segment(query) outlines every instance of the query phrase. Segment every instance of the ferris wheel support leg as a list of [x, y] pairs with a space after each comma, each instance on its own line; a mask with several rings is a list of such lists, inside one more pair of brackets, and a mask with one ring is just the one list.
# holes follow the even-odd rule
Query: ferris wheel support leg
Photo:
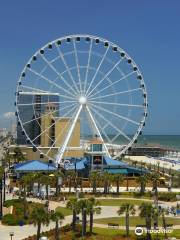
[[79, 116], [82, 109], [82, 104], [81, 104], [75, 116], [71, 126], [70, 125], [69, 133], [68, 131], [67, 136], [64, 142], [64, 143], [61, 148], [58, 149], [58, 152], [56, 158], [56, 165], [61, 164], [62, 164], [62, 159], [67, 146], [71, 137], [75, 126]]
[[108, 157], [111, 157], [109, 153], [108, 149], [105, 143], [104, 142], [104, 141], [98, 128], [92, 114], [88, 106], [86, 106], [86, 109], [90, 117], [90, 119], [92, 123], [93, 124], [96, 131], [100, 138], [103, 143], [106, 153]]

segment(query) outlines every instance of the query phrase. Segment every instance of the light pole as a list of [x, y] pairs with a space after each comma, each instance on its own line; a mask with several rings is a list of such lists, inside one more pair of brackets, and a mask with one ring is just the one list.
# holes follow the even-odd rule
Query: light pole
[[12, 240], [13, 236], [14, 236], [14, 232], [10, 232], [9, 234], [11, 238], [11, 240]]
[[3, 185], [2, 181], [2, 177], [0, 180], [0, 220], [2, 220], [3, 214], [3, 186], [1, 185]]

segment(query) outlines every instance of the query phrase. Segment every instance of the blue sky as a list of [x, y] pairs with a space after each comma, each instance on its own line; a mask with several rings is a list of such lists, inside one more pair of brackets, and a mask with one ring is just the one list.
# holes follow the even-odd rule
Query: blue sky
[[179, 75], [180, 61], [180, 1], [156, 0], [147, 1], [139, 0], [122, 0], [100, 1], [93, 0], [89, 1], [79, 0], [75, 1], [71, 0], [67, 1], [61, 0], [40, 0], [22, 1], [24, 0], [12, 1], [5, 0], [0, 2], [0, 79], [1, 83], [0, 94], [0, 122], [1, 126], [7, 126], [8, 120], [3, 117], [4, 113], [10, 112], [14, 111], [14, 94], [17, 80], [22, 69], [31, 55], [44, 44], [54, 39], [65, 35], [77, 33], [87, 33], [104, 37], [117, 44], [128, 52], [132, 56], [139, 66], [143, 74], [147, 86], [149, 102], [149, 115], [145, 130], [145, 134], [180, 134], [180, 73]]

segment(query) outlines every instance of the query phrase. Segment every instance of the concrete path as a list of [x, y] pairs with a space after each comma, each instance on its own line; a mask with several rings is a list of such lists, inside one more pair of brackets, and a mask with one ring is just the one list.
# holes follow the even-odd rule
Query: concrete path
[[[13, 240], [21, 240], [29, 236], [36, 234], [37, 229], [35, 226], [31, 225], [26, 225], [21, 227], [19, 226], [5, 226], [0, 224], [0, 240], [6, 240], [10, 239], [9, 234], [13, 230], [14, 234]], [[101, 214], [97, 215], [94, 216], [94, 219], [117, 217], [118, 217], [117, 211], [119, 207], [117, 206], [101, 206]], [[51, 210], [55, 210], [58, 206], [65, 207], [67, 203], [61, 202], [49, 201], [49, 209]], [[51, 222], [49, 226], [48, 227], [44, 226], [42, 227], [42, 231], [47, 231], [54, 228], [55, 227], [55, 223]], [[63, 222], [62, 226], [67, 225], [65, 224], [71, 223], [72, 219], [72, 216], [66, 216], [64, 221]], [[46, 200], [41, 200], [34, 198], [28, 198], [28, 201], [38, 202], [41, 203], [45, 203]], [[105, 228], [107, 228], [107, 224], [94, 224], [94, 226]], [[175, 226], [174, 225], [174, 229], [180, 229], [179, 225]], [[120, 226], [119, 230], [120, 229], [125, 229], [125, 226]], [[131, 200], [131, 198], [122, 198], [125, 200]], [[132, 231], [135, 228], [131, 226], [130, 230], [132, 227]], [[149, 199], [143, 199], [146, 201]], [[138, 210], [136, 214], [137, 216], [138, 214]], [[116, 198], [111, 198], [114, 199]]]

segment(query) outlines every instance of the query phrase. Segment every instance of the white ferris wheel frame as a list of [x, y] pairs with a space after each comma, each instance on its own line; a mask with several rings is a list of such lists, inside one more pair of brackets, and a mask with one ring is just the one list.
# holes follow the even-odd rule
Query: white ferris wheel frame
[[[119, 69], [118, 68], [119, 63], [124, 60], [121, 59], [117, 62], [114, 65], [96, 85], [92, 88], [93, 83], [96, 76], [100, 70], [102, 64], [110, 47], [116, 48], [119, 53], [124, 53], [124, 58], [129, 60], [130, 58], [132, 67], [137, 69], [129, 74], [122, 76], [122, 78], [116, 81], [124, 80], [129, 77], [134, 72], [139, 76], [140, 76], [139, 80], [142, 87], [136, 89], [132, 89], [125, 91], [119, 92], [121, 93], [137, 91], [141, 88], [143, 95], [143, 105], [141, 106], [143, 109], [143, 114], [142, 118], [140, 122], [136, 122], [128, 118], [109, 111], [108, 112], [120, 118], [133, 123], [138, 126], [137, 130], [132, 139], [125, 134], [119, 129], [117, 127], [113, 126], [118, 132], [118, 133], [126, 138], [130, 142], [114, 157], [116, 158], [120, 156], [130, 149], [133, 143], [137, 141], [138, 136], [142, 134], [142, 130], [145, 125], [145, 121], [147, 116], [147, 94], [146, 87], [144, 81], [143, 76], [133, 59], [121, 48], [117, 45], [103, 38], [97, 36], [93, 36], [88, 34], [74, 34], [76, 35], [71, 35], [60, 38], [46, 44], [40, 49], [31, 57], [26, 65], [22, 71], [19, 79], [16, 91], [16, 98], [15, 102], [16, 108], [16, 114], [17, 118], [26, 137], [28, 141], [30, 141], [33, 147], [37, 149], [42, 153], [38, 146], [32, 141], [27, 134], [23, 123], [19, 114], [19, 110], [18, 106], [24, 105], [18, 103], [19, 89], [23, 80], [24, 76], [23, 75], [31, 64], [33, 60], [33, 57], [38, 55], [40, 51], [45, 49], [54, 44], [57, 48], [60, 57], [63, 62], [70, 77], [72, 81], [72, 86], [64, 79], [63, 74], [58, 71], [52, 64], [51, 62], [46, 59], [42, 53], [42, 58], [53, 71], [57, 74], [57, 78], [61, 78], [69, 90], [62, 90], [69, 95], [65, 96], [68, 102], [75, 102], [75, 100], [78, 102], [79, 106], [71, 121], [65, 140], [63, 145], [58, 148], [57, 154], [55, 158], [56, 164], [64, 164], [63, 156], [65, 152], [72, 135], [75, 126], [82, 109], [86, 111], [89, 115], [89, 119], [95, 131], [99, 137], [103, 144], [106, 154], [110, 157], [110, 154], [107, 145], [109, 144], [104, 142], [102, 135], [103, 129], [99, 130], [98, 124], [97, 123], [93, 116], [93, 113], [97, 114], [101, 119], [103, 119], [111, 126], [112, 124], [109, 120], [104, 118], [102, 114], [97, 110], [107, 111], [99, 106], [95, 105], [97, 99], [102, 97], [97, 96], [97, 92], [93, 94], [93, 92], [101, 82], [108, 78], [108, 77], [115, 68]], [[88, 60], [85, 81], [83, 90], [80, 73], [80, 67], [78, 61], [77, 51], [75, 42], [77, 38], [89, 38], [90, 44]], [[63, 41], [68, 39], [73, 41], [74, 50], [75, 54], [76, 66], [78, 73], [78, 79], [79, 89], [71, 73], [71, 71], [66, 62], [62, 53], [57, 46], [57, 41], [63, 42]], [[99, 42], [108, 43], [107, 48], [97, 68], [93, 77], [90, 81], [90, 84], [87, 88], [87, 80], [88, 72], [90, 68], [90, 60], [92, 48], [92, 43], [98, 39]], [[44, 79], [44, 80], [60, 89], [62, 88], [56, 82], [29, 68], [29, 70], [33, 73], [38, 77]], [[44, 91], [40, 89], [31, 87], [25, 87], [28, 89], [34, 91], [40, 91], [45, 93], [43, 94], [49, 94], [49, 91]], [[127, 105], [135, 107], [141, 107], [138, 105], [132, 105], [128, 104], [116, 103], [118, 105], [123, 106]], [[73, 94], [75, 90], [80, 94], [78, 98]], [[99, 91], [98, 94], [107, 88], [108, 86]], [[90, 104], [88, 104], [88, 97], [90, 100]], [[115, 82], [110, 82], [112, 86]], [[107, 104], [114, 104], [112, 103], [106, 103]], [[105, 96], [110, 96], [110, 94]], [[50, 160], [49, 156], [47, 156]]]

